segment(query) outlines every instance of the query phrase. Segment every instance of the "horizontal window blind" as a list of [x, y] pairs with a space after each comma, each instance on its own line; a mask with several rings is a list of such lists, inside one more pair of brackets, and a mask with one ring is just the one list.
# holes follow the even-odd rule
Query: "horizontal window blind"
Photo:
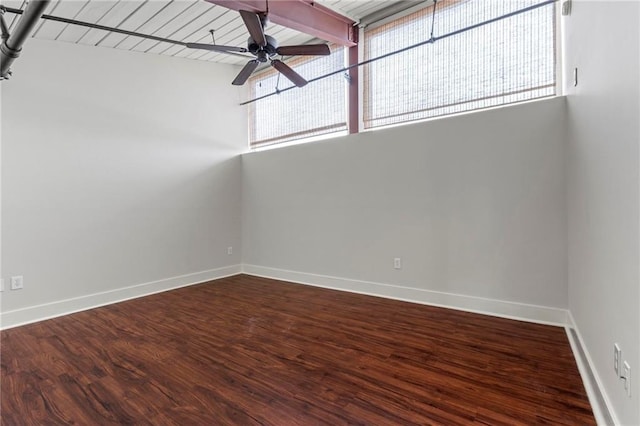
[[[556, 84], [556, 57], [555, 4], [551, 4], [470, 30], [369, 64], [364, 69], [364, 95], [363, 104], [365, 128], [369, 128], [454, 113], [554, 95]], [[442, 0], [437, 3], [434, 31], [436, 37], [540, 3], [540, 0]], [[366, 31], [364, 43], [366, 60], [430, 39], [433, 7], [428, 7], [412, 14]]]
[[[300, 89], [293, 89], [249, 104], [249, 132], [250, 146], [254, 148], [314, 136], [346, 130], [347, 126], [346, 119], [346, 89], [344, 76], [338, 74], [309, 84]], [[298, 57], [285, 62], [307, 80], [326, 74], [344, 67], [344, 48], [339, 46], [331, 46], [331, 56]], [[272, 93], [277, 88], [281, 90], [294, 85], [289, 80], [271, 67], [254, 75], [249, 80], [251, 99]]]

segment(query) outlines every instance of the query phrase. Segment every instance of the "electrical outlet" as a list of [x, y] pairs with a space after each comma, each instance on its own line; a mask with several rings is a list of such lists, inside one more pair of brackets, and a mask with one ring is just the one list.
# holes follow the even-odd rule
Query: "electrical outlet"
[[631, 368], [628, 362], [624, 361], [622, 364], [622, 373], [621, 378], [625, 379], [624, 386], [628, 397], [631, 397]]
[[622, 352], [618, 344], [616, 342], [614, 345], [614, 370], [616, 373], [617, 377], [621, 377], [622, 375], [621, 365], [622, 359]]
[[394, 258], [394, 269], [401, 269], [402, 267], [402, 263], [401, 258]]
[[233, 247], [229, 246], [227, 249], [227, 253], [228, 255], [232, 255], [233, 253]]
[[10, 286], [11, 290], [18, 290], [23, 288], [23, 276], [15, 276], [10, 278]]

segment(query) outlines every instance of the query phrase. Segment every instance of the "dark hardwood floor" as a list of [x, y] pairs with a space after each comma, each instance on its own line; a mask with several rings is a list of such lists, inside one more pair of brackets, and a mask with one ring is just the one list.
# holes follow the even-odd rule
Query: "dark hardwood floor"
[[534, 424], [587, 425], [595, 423], [564, 329], [251, 277], [238, 276], [129, 301], [1, 332], [1, 424], [6, 425], [78, 424], [83, 425], [126, 424], [179, 425], [322, 425], [360, 424], [375, 425], [444, 424], [530, 425]]

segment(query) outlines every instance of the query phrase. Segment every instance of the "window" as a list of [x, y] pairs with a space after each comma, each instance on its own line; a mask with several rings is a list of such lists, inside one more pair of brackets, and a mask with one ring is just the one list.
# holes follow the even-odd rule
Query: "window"
[[[431, 6], [399, 18], [368, 26], [361, 41], [365, 61], [372, 61], [362, 67], [362, 119], [366, 129], [556, 95], [556, 4], [546, 0], [438, 0], [435, 15]], [[345, 65], [345, 48], [332, 46], [332, 55], [324, 57], [296, 57], [286, 63], [312, 83], [301, 89], [288, 90], [250, 103], [249, 118], [250, 144], [253, 148], [347, 130], [347, 85], [342, 72]], [[291, 87], [292, 83], [269, 66], [249, 79], [251, 100]], [[417, 44], [422, 45], [395, 53], [400, 50]], [[434, 42], [425, 44], [434, 35]]]
[[[365, 128], [370, 128], [554, 95], [556, 86], [555, 75], [555, 5], [551, 4], [412, 49], [372, 63], [364, 67], [364, 91], [363, 104]], [[540, 3], [543, 0], [440, 0], [435, 15], [434, 33], [436, 37]], [[428, 7], [412, 14], [365, 31], [364, 44], [366, 60], [430, 39], [433, 7]]]
[[[344, 78], [340, 73], [314, 82], [300, 89], [295, 88], [257, 101], [249, 104], [249, 130], [250, 146], [254, 148], [282, 142], [346, 130], [346, 84]], [[297, 57], [285, 63], [308, 80], [343, 68], [345, 64], [344, 48], [333, 46], [331, 56], [309, 57]], [[270, 66], [265, 71], [257, 73], [249, 79], [251, 100], [269, 94], [278, 88], [280, 90], [294, 85], [286, 77], [282, 76]]]

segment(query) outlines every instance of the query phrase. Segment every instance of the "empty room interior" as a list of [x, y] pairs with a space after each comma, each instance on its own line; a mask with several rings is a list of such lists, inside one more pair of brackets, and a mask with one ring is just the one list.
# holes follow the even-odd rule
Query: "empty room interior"
[[640, 2], [593, 0], [30, 0], [1, 0], [2, 42], [0, 49], [1, 167], [0, 424], [307, 425], [329, 424], [640, 425]]

